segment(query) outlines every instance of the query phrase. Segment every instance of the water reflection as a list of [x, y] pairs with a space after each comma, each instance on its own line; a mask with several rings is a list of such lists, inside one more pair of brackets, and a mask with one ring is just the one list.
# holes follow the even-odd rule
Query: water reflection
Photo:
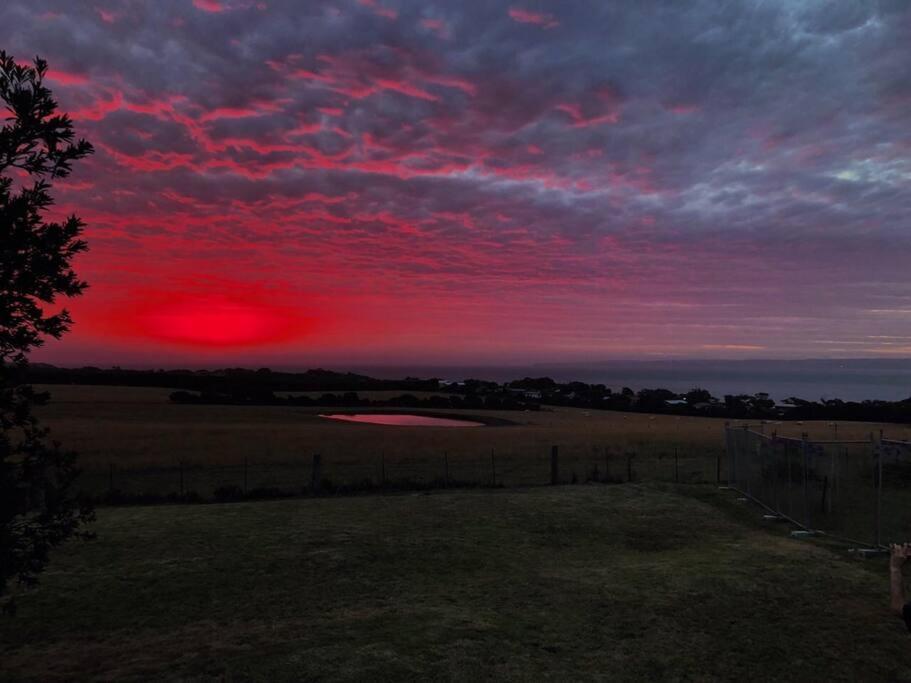
[[423, 415], [397, 414], [369, 414], [336, 414], [320, 415], [320, 417], [341, 421], [396, 426], [457, 427], [473, 427], [484, 426], [483, 423], [468, 420], [434, 417]]

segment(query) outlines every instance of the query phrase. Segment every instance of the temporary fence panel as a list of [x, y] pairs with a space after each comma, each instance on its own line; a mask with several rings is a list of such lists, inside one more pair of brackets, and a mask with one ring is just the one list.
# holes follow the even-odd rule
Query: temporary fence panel
[[774, 512], [806, 528], [862, 544], [876, 547], [895, 539], [907, 538], [911, 513], [908, 485], [911, 481], [911, 444], [904, 441], [890, 441], [872, 433], [867, 440], [828, 441], [788, 438], [761, 432], [752, 427], [729, 427], [725, 434], [730, 485]]

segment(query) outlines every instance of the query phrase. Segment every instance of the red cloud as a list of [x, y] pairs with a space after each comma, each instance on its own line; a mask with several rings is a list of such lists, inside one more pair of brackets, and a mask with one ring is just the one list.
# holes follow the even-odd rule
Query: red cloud
[[429, 18], [425, 18], [419, 21], [420, 25], [426, 29], [435, 33], [442, 38], [448, 39], [450, 37], [449, 26], [442, 20]]
[[194, 7], [202, 11], [213, 13], [218, 13], [226, 10], [220, 0], [193, 0]]
[[118, 91], [111, 93], [110, 99], [98, 99], [93, 101], [89, 104], [82, 107], [70, 109], [68, 113], [74, 121], [98, 121], [105, 118], [108, 114], [121, 108], [123, 104], [123, 95]]
[[394, 10], [383, 6], [374, 0], [358, 0], [358, 4], [368, 8], [375, 14], [391, 20], [397, 19], [398, 13]]
[[573, 122], [573, 127], [580, 128], [585, 128], [605, 124], [616, 124], [620, 118], [620, 111], [623, 101], [621, 96], [608, 85], [595, 90], [593, 94], [581, 104], [573, 103], [561, 103], [554, 105], [556, 109], [569, 115]]
[[88, 83], [88, 79], [85, 75], [53, 69], [48, 71], [46, 78], [56, 83], [67, 86], [82, 85]]
[[218, 107], [205, 112], [200, 118], [201, 121], [209, 121], [221, 119], [233, 119], [255, 117], [261, 116], [282, 110], [282, 103], [278, 101], [263, 101], [254, 103], [250, 107]]
[[552, 14], [540, 13], [531, 12], [520, 8], [512, 7], [508, 9], [508, 15], [515, 21], [521, 23], [534, 24], [547, 29], [558, 27], [559, 23]]
[[569, 115], [573, 122], [573, 127], [582, 128], [605, 124], [616, 124], [619, 120], [619, 111], [614, 110], [603, 114], [592, 116], [585, 116], [582, 111], [582, 107], [578, 104], [568, 103], [562, 103], [555, 106], [556, 109]]
[[700, 111], [701, 107], [697, 104], [685, 103], [678, 103], [671, 105], [665, 105], [666, 110], [676, 114], [688, 114]]
[[442, 98], [425, 86], [435, 86], [460, 90], [469, 95], [476, 95], [477, 89], [474, 84], [461, 77], [435, 72], [432, 58], [392, 51], [400, 61], [392, 65], [385, 65], [368, 54], [336, 55], [321, 55], [316, 58], [325, 66], [319, 71], [297, 65], [304, 58], [297, 54], [288, 55], [284, 60], [270, 60], [265, 63], [273, 70], [291, 78], [314, 82], [315, 86], [326, 88], [350, 98], [360, 100], [385, 91], [389, 91], [432, 102], [440, 102]]

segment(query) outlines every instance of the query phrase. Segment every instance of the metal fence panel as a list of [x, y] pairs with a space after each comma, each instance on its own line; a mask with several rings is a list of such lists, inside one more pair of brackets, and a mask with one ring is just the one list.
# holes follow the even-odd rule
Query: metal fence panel
[[725, 433], [731, 486], [779, 515], [787, 518], [805, 528], [873, 547], [907, 539], [911, 521], [911, 442], [885, 439], [872, 434], [867, 441], [811, 441], [805, 437], [801, 439], [786, 438], [764, 433], [748, 426], [729, 427]]

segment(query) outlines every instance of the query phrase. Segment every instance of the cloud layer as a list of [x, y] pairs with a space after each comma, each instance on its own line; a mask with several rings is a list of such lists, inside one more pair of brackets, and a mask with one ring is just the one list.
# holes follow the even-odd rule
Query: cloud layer
[[[168, 301], [262, 315], [265, 330], [280, 316], [306, 332], [275, 337], [268, 353], [281, 362], [306, 364], [322, 360], [414, 361], [516, 361], [634, 356], [824, 356], [911, 355], [911, 80], [911, 13], [906, 2], [780, 0], [721, 5], [713, 0], [638, 4], [585, 2], [463, 3], [350, 0], [332, 4], [269, 0], [36, 2], [9, 0], [0, 7], [0, 45], [22, 61], [37, 53], [51, 61], [50, 85], [98, 153], [58, 187], [59, 209], [84, 216], [92, 249], [79, 265], [92, 290], [72, 305], [77, 324], [71, 337], [44, 352], [49, 360], [75, 360], [92, 354], [138, 362], [199, 358], [200, 345], [181, 344], [181, 336], [150, 333], [148, 319], [169, 319]], [[208, 350], [230, 357], [230, 343]]]

